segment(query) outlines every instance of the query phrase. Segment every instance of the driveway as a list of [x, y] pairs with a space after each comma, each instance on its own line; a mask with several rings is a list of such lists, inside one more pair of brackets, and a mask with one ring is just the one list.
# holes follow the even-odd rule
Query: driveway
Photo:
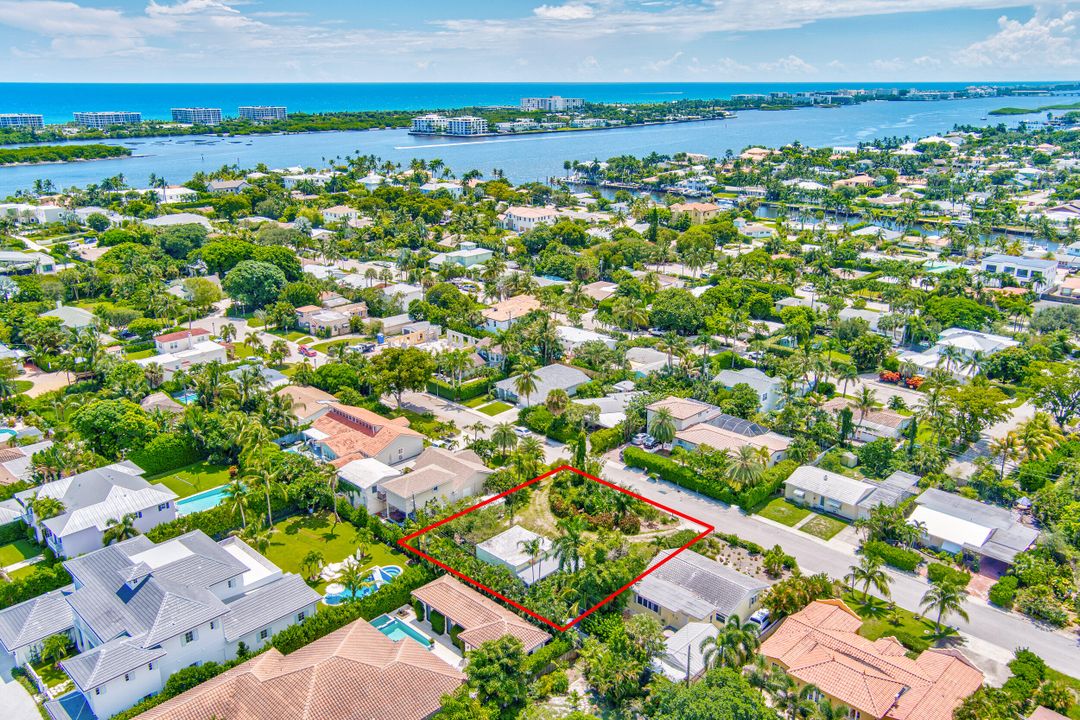
[[6, 653], [0, 653], [0, 706], [3, 710], [4, 720], [39, 720], [40, 716], [35, 703], [31, 696], [23, 686], [10, 675], [14, 663]]

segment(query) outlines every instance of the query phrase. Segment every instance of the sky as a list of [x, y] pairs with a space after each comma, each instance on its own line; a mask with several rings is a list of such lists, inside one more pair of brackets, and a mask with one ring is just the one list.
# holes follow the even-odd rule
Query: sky
[[509, 0], [304, 0], [0, 0], [0, 81], [51, 82], [698, 82], [779, 81], [827, 82], [1080, 80], [1080, 0], [1035, 3], [1016, 0]]

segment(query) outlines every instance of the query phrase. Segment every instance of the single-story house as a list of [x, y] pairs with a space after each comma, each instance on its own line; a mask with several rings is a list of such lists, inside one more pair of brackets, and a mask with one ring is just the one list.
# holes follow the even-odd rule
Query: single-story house
[[669, 367], [681, 365], [682, 359], [676, 356], [669, 356], [665, 353], [648, 347], [637, 347], [626, 350], [626, 357], [631, 369], [639, 378], [643, 378], [653, 372], [659, 372]]
[[561, 364], [553, 364], [538, 369], [533, 373], [535, 377], [535, 389], [524, 398], [519, 397], [515, 386], [517, 375], [497, 382], [494, 386], [496, 395], [504, 399], [518, 404], [525, 407], [543, 403], [551, 390], [560, 389], [566, 391], [568, 395], [573, 396], [579, 387], [591, 381], [589, 376], [579, 369]]
[[785, 497], [794, 503], [830, 513], [848, 520], [855, 520], [867, 517], [872, 509], [879, 505], [896, 506], [917, 492], [917, 477], [904, 473], [895, 473], [881, 483], [859, 480], [809, 465], [803, 465], [796, 469], [785, 482]]
[[[476, 557], [489, 564], [500, 565], [507, 568], [528, 585], [543, 579], [558, 569], [559, 565], [558, 561], [550, 556], [552, 545], [550, 540], [519, 525], [514, 525], [508, 529], [476, 545]], [[526, 551], [526, 544], [536, 540], [540, 541], [539, 553], [535, 556]]]
[[653, 662], [653, 670], [664, 675], [674, 682], [686, 682], [694, 680], [701, 676], [707, 668], [705, 663], [702, 645], [707, 639], [718, 637], [720, 629], [711, 622], [689, 622], [666, 639], [664, 654]]
[[711, 623], [719, 628], [734, 616], [745, 622], [759, 605], [761, 598], [769, 583], [748, 576], [691, 550], [666, 549], [659, 552], [650, 565], [657, 568], [632, 586], [630, 612], [651, 614], [667, 626], [678, 629], [694, 622]]
[[1011, 565], [1018, 554], [1030, 548], [1039, 537], [1038, 529], [1021, 523], [1018, 513], [931, 487], [914, 500], [917, 506], [907, 520], [922, 531], [921, 541], [929, 547], [951, 553], [966, 552], [1005, 565]]
[[413, 597], [421, 603], [422, 620], [430, 621], [436, 613], [445, 619], [444, 632], [456, 637], [466, 651], [477, 648], [485, 642], [509, 635], [521, 640], [526, 653], [531, 653], [543, 646], [552, 638], [550, 634], [508, 610], [498, 603], [463, 584], [449, 575], [444, 575], [412, 592]]
[[363, 458], [347, 463], [338, 469], [339, 489], [350, 501], [354, 507], [363, 506], [368, 513], [377, 515], [385, 512], [385, 492], [379, 488], [379, 482], [402, 475], [401, 471], [389, 466], [375, 458]]

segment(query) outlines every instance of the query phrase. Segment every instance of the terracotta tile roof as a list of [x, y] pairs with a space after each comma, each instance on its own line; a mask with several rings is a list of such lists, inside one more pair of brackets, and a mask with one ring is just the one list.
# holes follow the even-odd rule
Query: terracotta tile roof
[[858, 710], [866, 717], [894, 720], [951, 720], [953, 709], [983, 684], [983, 675], [955, 650], [928, 650], [915, 659], [907, 657], [905, 648], [892, 637], [871, 641], [857, 634], [863, 620], [840, 600], [814, 601], [801, 611], [785, 619], [780, 626], [762, 645], [762, 654], [782, 666], [801, 683], [815, 685], [824, 693], [842, 703]]
[[166, 343], [191, 337], [209, 336], [210, 332], [204, 329], [198, 328], [194, 328], [190, 330], [186, 330], [155, 336], [154, 340], [161, 343]]
[[321, 442], [335, 454], [339, 460], [347, 461], [364, 457], [373, 457], [390, 445], [396, 438], [405, 435], [423, 438], [422, 434], [408, 427], [408, 420], [404, 418], [389, 419], [363, 408], [339, 405], [334, 405], [330, 410], [315, 421], [312, 427], [327, 435]]
[[423, 720], [439, 709], [441, 696], [452, 692], [464, 682], [465, 676], [409, 638], [395, 643], [361, 619], [286, 656], [272, 649], [138, 716], [142, 720], [370, 720]]
[[337, 403], [336, 398], [332, 395], [314, 387], [305, 386], [286, 385], [277, 390], [277, 394], [289, 396], [293, 401], [292, 411], [294, 416], [302, 420], [307, 418], [326, 406]]
[[507, 634], [520, 639], [526, 652], [532, 652], [546, 643], [551, 638], [550, 634], [540, 629], [488, 598], [466, 586], [447, 574], [412, 592], [414, 596], [463, 628], [458, 636], [469, 646], [476, 647], [487, 641], [498, 639]]
[[668, 398], [654, 402], [647, 407], [648, 410], [657, 411], [665, 407], [669, 411], [674, 419], [679, 420], [685, 420], [705, 411], [714, 410], [719, 413], [719, 409], [714, 406], [689, 398], [681, 398], [670, 396]]
[[497, 303], [482, 311], [483, 317], [495, 321], [500, 321], [522, 317], [530, 312], [542, 308], [541, 303], [531, 295], [518, 295]]

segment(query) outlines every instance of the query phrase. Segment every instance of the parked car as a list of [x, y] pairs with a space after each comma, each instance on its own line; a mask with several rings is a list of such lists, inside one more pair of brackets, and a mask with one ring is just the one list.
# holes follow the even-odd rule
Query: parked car
[[299, 352], [302, 356], [307, 357], [316, 357], [316, 352], [305, 345], [301, 345], [299, 348]]
[[514, 426], [513, 431], [518, 437], [522, 438], [526, 438], [532, 436], [532, 432], [526, 428], [519, 426]]
[[636, 446], [640, 446], [644, 444], [647, 438], [649, 437], [647, 433], [637, 433], [632, 437], [631, 444]]
[[656, 448], [660, 443], [653, 437], [650, 435], [645, 438], [645, 439], [643, 444], [645, 448], [650, 450]]
[[748, 621], [750, 623], [757, 626], [757, 632], [759, 635], [772, 625], [769, 609], [762, 608], [752, 613]]

